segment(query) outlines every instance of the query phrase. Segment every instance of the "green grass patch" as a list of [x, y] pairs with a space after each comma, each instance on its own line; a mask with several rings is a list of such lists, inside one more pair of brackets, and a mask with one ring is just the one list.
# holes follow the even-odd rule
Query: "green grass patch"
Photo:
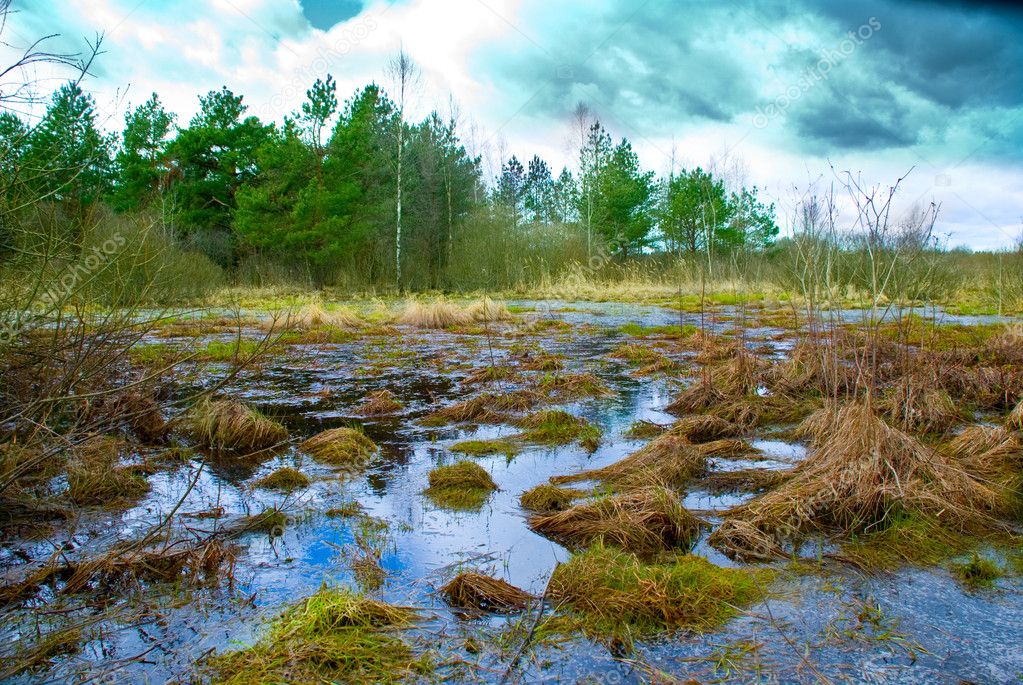
[[967, 562], [951, 564], [950, 569], [953, 575], [967, 588], [973, 590], [993, 587], [996, 581], [1005, 575], [1004, 569], [995, 561], [981, 556], [975, 551]]
[[346, 589], [325, 588], [285, 611], [271, 623], [257, 643], [248, 648], [215, 656], [207, 662], [213, 682], [225, 685], [267, 685], [284, 682], [301, 683], [351, 682], [395, 683], [408, 681], [430, 672], [433, 668], [430, 656], [418, 654], [400, 635], [401, 630], [411, 627], [416, 617], [415, 611], [366, 598]]
[[690, 337], [696, 334], [698, 330], [694, 325], [675, 325], [647, 326], [637, 323], [628, 323], [619, 327], [619, 332], [634, 337]]
[[503, 439], [493, 439], [491, 440], [469, 440], [460, 442], [451, 446], [450, 451], [473, 456], [488, 456], [498, 454], [504, 454], [509, 460], [519, 453], [519, 446], [513, 442]]
[[481, 507], [493, 491], [497, 490], [497, 486], [488, 472], [477, 464], [466, 461], [460, 461], [450, 465], [437, 467], [428, 474], [429, 487], [423, 492], [430, 500], [442, 508], [465, 511], [475, 511]]
[[577, 554], [556, 569], [549, 584], [548, 595], [568, 612], [568, 627], [573, 625], [590, 637], [608, 637], [630, 644], [633, 637], [649, 636], [660, 632], [677, 630], [706, 631], [718, 627], [737, 614], [740, 608], [762, 600], [774, 573], [766, 569], [721, 568], [702, 557], [685, 554], [664, 554], [649, 564], [633, 554], [597, 544]]
[[562, 410], [546, 410], [531, 414], [520, 420], [517, 425], [527, 430], [519, 437], [529, 442], [547, 445], [564, 445], [577, 441], [587, 449], [595, 450], [601, 440], [601, 431], [583, 418], [574, 416]]
[[960, 533], [948, 529], [925, 517], [903, 513], [893, 515], [887, 526], [875, 532], [855, 536], [841, 548], [841, 557], [865, 569], [894, 570], [904, 565], [931, 565], [943, 562], [967, 550], [977, 542]]

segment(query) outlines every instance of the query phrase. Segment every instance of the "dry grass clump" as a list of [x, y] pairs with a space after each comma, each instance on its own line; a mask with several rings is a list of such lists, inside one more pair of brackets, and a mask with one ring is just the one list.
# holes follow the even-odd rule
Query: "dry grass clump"
[[721, 625], [745, 607], [763, 599], [772, 573], [765, 569], [735, 569], [718, 567], [702, 557], [682, 554], [667, 555], [650, 564], [631, 553], [597, 545], [577, 554], [556, 569], [549, 584], [548, 595], [577, 617], [583, 632], [594, 637], [610, 637], [630, 643], [633, 636], [644, 636], [672, 630], [705, 631]]
[[659, 351], [641, 343], [623, 343], [617, 346], [610, 354], [611, 357], [628, 361], [636, 364], [645, 365], [653, 363], [663, 356]]
[[677, 416], [702, 413], [724, 404], [729, 399], [709, 380], [709, 376], [705, 376], [702, 380], [689, 386], [672, 402], [665, 408], [667, 412]]
[[1007, 417], [1006, 422], [1006, 427], [1015, 431], [1023, 431], [1023, 399], [1021, 399]]
[[512, 320], [513, 316], [511, 312], [503, 302], [496, 302], [489, 297], [485, 297], [480, 300], [469, 305], [466, 311], [471, 320], [478, 322], [490, 322], [505, 321]]
[[756, 454], [757, 450], [747, 441], [739, 439], [721, 439], [695, 445], [695, 448], [701, 453], [707, 457], [730, 458], [737, 458]]
[[539, 383], [540, 389], [558, 396], [564, 399], [573, 399], [585, 397], [607, 397], [616, 394], [604, 382], [592, 373], [575, 373], [573, 374], [549, 374], [542, 377]]
[[756, 394], [766, 374], [769, 364], [753, 354], [745, 350], [740, 350], [735, 356], [731, 358], [723, 365], [715, 367], [712, 372], [715, 384], [725, 395], [734, 397], [751, 396]]
[[574, 501], [587, 495], [586, 491], [576, 489], [562, 488], [550, 484], [544, 483], [522, 493], [520, 497], [520, 505], [527, 511], [538, 513], [547, 513], [565, 510], [571, 506]]
[[423, 493], [441, 507], [459, 510], [476, 510], [485, 502], [490, 493], [498, 489], [490, 474], [479, 465], [468, 461], [459, 461], [450, 465], [437, 467], [430, 471], [428, 478], [429, 486]]
[[826, 342], [813, 339], [796, 343], [788, 360], [774, 368], [773, 375], [776, 380], [771, 388], [779, 395], [798, 396], [812, 394], [826, 396], [832, 396], [836, 393], [846, 394], [854, 390], [857, 384], [857, 372], [855, 367], [846, 362], [843, 354], [833, 341]]
[[261, 478], [254, 483], [255, 487], [276, 490], [282, 490], [289, 491], [308, 487], [312, 482], [310, 478], [300, 471], [291, 467], [283, 467]]
[[495, 423], [504, 423], [509, 417], [502, 412], [518, 412], [527, 411], [544, 399], [542, 394], [535, 390], [525, 389], [501, 394], [485, 393], [478, 396], [435, 411], [425, 417], [420, 423], [429, 426], [435, 426], [467, 422], [483, 424]]
[[559, 355], [543, 352], [539, 352], [535, 354], [527, 354], [519, 356], [519, 365], [521, 369], [532, 371], [554, 372], [563, 370], [565, 366], [563, 357]]
[[284, 330], [309, 330], [323, 328], [337, 328], [344, 329], [362, 326], [362, 320], [352, 311], [344, 308], [326, 309], [319, 303], [314, 302], [302, 306], [297, 310], [289, 311], [282, 316], [272, 317], [262, 322], [263, 329]]
[[136, 391], [130, 391], [119, 394], [108, 403], [104, 401], [98, 410], [110, 421], [126, 426], [137, 439], [146, 444], [155, 444], [163, 442], [169, 430], [168, 423], [164, 418], [156, 399], [151, 395]]
[[838, 418], [838, 408], [829, 402], [823, 407], [810, 414], [791, 431], [791, 438], [798, 440], [804, 440], [815, 446], [823, 445], [827, 442], [838, 428], [837, 422]]
[[546, 514], [535, 514], [528, 519], [528, 525], [536, 532], [569, 547], [580, 548], [598, 542], [612, 544], [637, 554], [652, 555], [664, 550], [680, 548], [689, 549], [695, 542], [704, 523], [684, 508], [675, 493], [665, 487], [654, 486], [637, 489], [573, 506], [563, 511]]
[[301, 444], [300, 448], [319, 461], [336, 466], [347, 466], [366, 464], [379, 447], [362, 432], [356, 428], [342, 427], [324, 431], [308, 439]]
[[963, 420], [963, 413], [946, 391], [936, 387], [918, 384], [912, 379], [905, 379], [897, 384], [890, 392], [881, 406], [888, 422], [895, 427], [907, 432], [925, 433], [945, 433]]
[[716, 416], [715, 415], [700, 415], [688, 416], [678, 421], [670, 427], [668, 434], [683, 438], [693, 444], [704, 443], [734, 437], [742, 432], [739, 426]]
[[253, 683], [282, 683], [362, 682], [389, 683], [414, 679], [432, 668], [427, 658], [415, 654], [407, 642], [399, 637], [398, 632], [411, 626], [416, 616], [412, 610], [363, 597], [345, 589], [325, 588], [285, 611], [269, 625], [262, 637], [251, 647], [214, 656], [207, 663], [214, 683], [225, 685], [249, 685]]
[[957, 459], [966, 459], [992, 450], [1010, 441], [1014, 442], [1017, 447], [1021, 445], [1009, 430], [1000, 426], [990, 426], [977, 424], [968, 427], [949, 441], [946, 447], [946, 452]]
[[461, 572], [439, 590], [451, 606], [463, 609], [470, 609], [503, 613], [525, 610], [533, 599], [531, 595], [501, 579], [474, 572]]
[[[962, 529], [989, 523], [989, 513], [1002, 504], [998, 492], [974, 479], [952, 460], [882, 421], [864, 404], [850, 404], [837, 411], [830, 439], [796, 468], [789, 482], [727, 513], [725, 523], [712, 534], [710, 542], [727, 554], [739, 557], [771, 556], [784, 540], [819, 533], [849, 536], [883, 528], [887, 519], [902, 512], [933, 518], [952, 528]], [[745, 544], [759, 535], [764, 549], [748, 549]], [[738, 529], [735, 522], [747, 524]]]
[[683, 437], [667, 434], [657, 438], [639, 450], [619, 461], [605, 467], [552, 478], [551, 482], [555, 484], [592, 480], [600, 481], [618, 488], [640, 487], [656, 484], [679, 487], [703, 473], [706, 468], [706, 457]]
[[517, 370], [509, 366], [493, 365], [478, 368], [474, 370], [462, 381], [467, 384], [477, 384], [504, 381], [510, 381], [515, 379], [519, 376]]
[[598, 447], [601, 436], [600, 430], [581, 417], [577, 417], [562, 410], [547, 410], [531, 414], [518, 421], [516, 425], [527, 430], [519, 437], [525, 441], [548, 445], [564, 445], [578, 440], [584, 448], [593, 451]]
[[250, 450], [260, 450], [272, 447], [289, 439], [287, 429], [279, 423], [267, 417], [260, 412], [234, 400], [213, 400], [206, 398], [192, 409], [187, 425], [193, 438], [201, 444], [217, 449]]
[[403, 409], [403, 405], [392, 392], [386, 389], [383, 389], [369, 393], [366, 397], [363, 402], [356, 410], [356, 414], [367, 417], [387, 416], [398, 412]]
[[700, 481], [700, 485], [713, 494], [733, 492], [760, 492], [772, 489], [788, 481], [792, 475], [791, 471], [751, 468], [732, 471], [719, 471], [710, 473]]
[[397, 323], [423, 329], [445, 329], [468, 324], [474, 321], [473, 315], [468, 311], [463, 309], [452, 303], [442, 300], [437, 300], [428, 304], [413, 300], [407, 304], [405, 310], [397, 317]]
[[120, 505], [137, 500], [149, 491], [149, 484], [143, 476], [140, 467], [120, 465], [121, 450], [127, 445], [119, 440], [98, 435], [74, 449], [66, 468], [68, 498], [78, 506], [99, 505]]

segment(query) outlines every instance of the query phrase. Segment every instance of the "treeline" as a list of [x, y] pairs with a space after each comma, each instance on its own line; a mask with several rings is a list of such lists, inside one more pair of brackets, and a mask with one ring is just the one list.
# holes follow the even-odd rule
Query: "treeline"
[[[81, 248], [101, 222], [145, 221], [161, 228], [161, 240], [191, 255], [202, 255], [232, 277], [248, 283], [295, 279], [314, 285], [424, 289], [509, 287], [594, 258], [619, 261], [659, 254], [679, 255], [764, 250], [779, 234], [773, 206], [759, 200], [756, 188], [727, 189], [724, 180], [698, 167], [659, 178], [643, 168], [628, 139], [616, 142], [597, 120], [588, 121], [576, 168], [556, 172], [537, 155], [524, 164], [514, 156], [503, 163], [497, 178], [486, 178], [481, 157], [468, 151], [456, 120], [434, 112], [418, 123], [406, 116], [404, 87], [396, 101], [374, 83], [339, 102], [335, 81], [329, 76], [310, 87], [300, 109], [279, 125], [250, 115], [242, 97], [225, 88], [200, 96], [199, 112], [185, 125], [155, 95], [126, 114], [123, 131], [108, 136], [99, 127], [94, 99], [75, 82], [56, 90], [41, 120], [32, 124], [10, 111], [0, 114], [1, 253], [24, 252], [25, 223], [47, 221], [68, 249]], [[31, 217], [17, 210], [31, 207]]]

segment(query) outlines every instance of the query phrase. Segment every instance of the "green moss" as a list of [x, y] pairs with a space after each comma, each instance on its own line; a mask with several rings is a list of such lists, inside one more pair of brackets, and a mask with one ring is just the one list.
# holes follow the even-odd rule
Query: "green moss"
[[648, 636], [659, 632], [679, 630], [705, 631], [718, 627], [737, 614], [740, 608], [762, 600], [773, 573], [766, 569], [743, 569], [718, 567], [702, 557], [685, 554], [666, 554], [647, 564], [634, 554], [597, 544], [577, 554], [556, 569], [549, 584], [548, 595], [568, 611], [569, 625], [574, 624], [589, 636], [610, 637], [628, 642], [634, 637]]
[[472, 456], [486, 456], [498, 454], [502, 454], [510, 459], [519, 453], [519, 446], [509, 440], [499, 439], [492, 440], [470, 440], [457, 443], [451, 446], [451, 451]]
[[228, 685], [290, 683], [355, 682], [394, 683], [411, 680], [432, 670], [431, 658], [417, 653], [399, 634], [400, 630], [411, 626], [416, 616], [412, 610], [365, 598], [346, 589], [324, 589], [285, 611], [271, 623], [257, 643], [248, 648], [215, 656], [207, 662], [213, 682]]
[[960, 563], [954, 563], [949, 567], [954, 576], [969, 589], [991, 588], [998, 579], [1005, 575], [1004, 570], [995, 561], [981, 556], [975, 551], [968, 562]]
[[283, 467], [256, 481], [255, 486], [262, 488], [288, 491], [308, 487], [312, 482], [310, 478], [296, 469], [289, 467]]
[[363, 513], [364, 507], [358, 501], [352, 500], [348, 500], [336, 507], [326, 510], [325, 515], [329, 518], [349, 518], [357, 516]]

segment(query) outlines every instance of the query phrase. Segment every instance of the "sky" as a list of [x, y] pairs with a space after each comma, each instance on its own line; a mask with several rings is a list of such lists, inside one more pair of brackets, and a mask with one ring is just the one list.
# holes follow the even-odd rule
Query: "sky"
[[[903, 177], [895, 218], [908, 215], [915, 204], [940, 203], [939, 233], [951, 244], [991, 250], [1013, 244], [1023, 229], [1023, 12], [1010, 3], [907, 0], [846, 1], [784, 0], [686, 1], [648, 0], [116, 0], [13, 0], [14, 13], [4, 30], [0, 56], [9, 64], [13, 50], [43, 35], [60, 34], [46, 45], [68, 52], [82, 49], [83, 41], [102, 33], [104, 50], [86, 81], [108, 130], [119, 130], [125, 110], [157, 93], [185, 126], [198, 107], [198, 95], [225, 85], [245, 97], [250, 113], [277, 122], [297, 109], [312, 81], [332, 73], [344, 98], [371, 81], [389, 87], [385, 65], [402, 48], [416, 61], [423, 75], [410, 105], [414, 115], [457, 113], [469, 151], [483, 156], [485, 173], [497, 173], [502, 158], [542, 156], [557, 169], [575, 164], [578, 140], [573, 113], [581, 102], [617, 137], [628, 137], [647, 167], [663, 175], [672, 168], [713, 167], [735, 184], [755, 185], [776, 204], [781, 224], [786, 227], [800, 198], [835, 187], [842, 222], [852, 226], [854, 215], [843, 181], [852, 173], [864, 186], [885, 189]], [[41, 68], [31, 74], [44, 90], [54, 89], [66, 75]]]

